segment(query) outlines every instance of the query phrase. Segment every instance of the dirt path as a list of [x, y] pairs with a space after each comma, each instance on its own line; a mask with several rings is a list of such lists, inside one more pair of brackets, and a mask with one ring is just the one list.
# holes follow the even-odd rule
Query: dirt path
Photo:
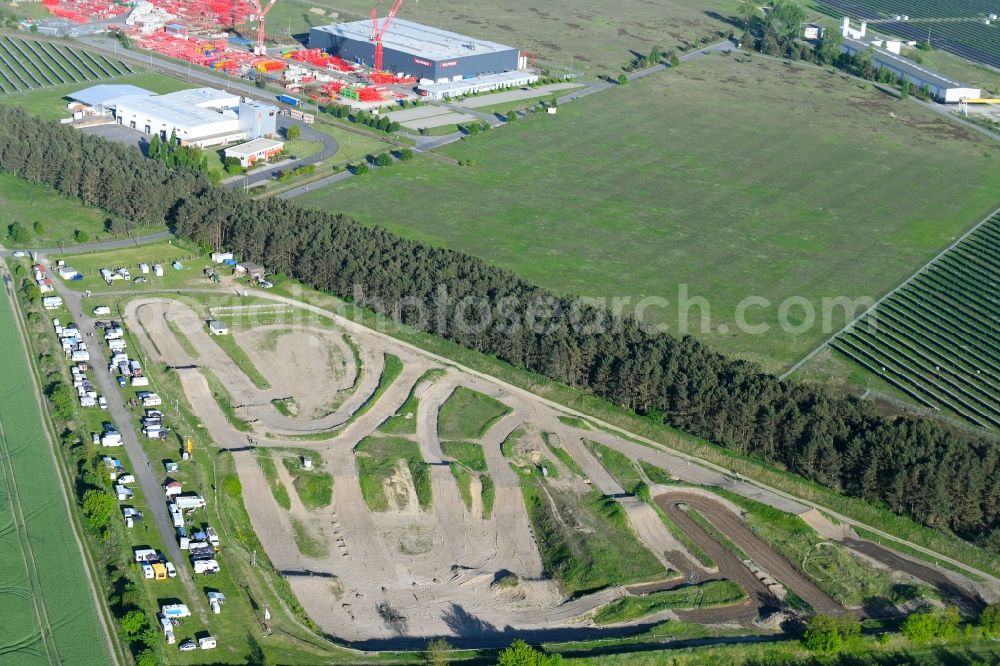
[[749, 570], [742, 562], [717, 542], [680, 507], [686, 505], [695, 509], [719, 531], [741, 549], [763, 570], [792, 590], [818, 612], [825, 614], [840, 614], [844, 612], [844, 608], [796, 570], [793, 566], [748, 529], [743, 521], [721, 502], [699, 493], [674, 490], [655, 496], [655, 502], [718, 564], [721, 575], [739, 582], [756, 600], [758, 606], [777, 606], [777, 599]]

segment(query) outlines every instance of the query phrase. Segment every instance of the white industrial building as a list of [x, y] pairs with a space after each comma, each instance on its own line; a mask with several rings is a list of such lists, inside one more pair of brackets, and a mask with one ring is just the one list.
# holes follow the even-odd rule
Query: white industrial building
[[160, 95], [132, 86], [117, 86], [101, 85], [80, 91], [68, 96], [76, 103], [86, 105], [93, 115], [111, 115], [117, 123], [147, 134], [158, 134], [164, 140], [174, 133], [182, 145], [202, 148], [245, 140], [273, 136], [276, 132], [278, 107], [251, 100], [244, 100], [240, 96], [221, 90], [210, 88], [196, 88]]
[[958, 103], [963, 99], [976, 99], [981, 97], [981, 89], [948, 78], [926, 68], [900, 55], [902, 43], [897, 40], [891, 40], [868, 35], [866, 22], [862, 21], [858, 30], [851, 27], [849, 18], [844, 17], [842, 28], [843, 43], [840, 50], [853, 56], [871, 50], [873, 66], [879, 69], [887, 69], [898, 77], [909, 81], [912, 87], [919, 88], [926, 86], [934, 98], [945, 103]]
[[417, 89], [420, 95], [436, 100], [440, 100], [459, 97], [470, 94], [509, 89], [527, 85], [537, 82], [539, 77], [531, 71], [525, 70], [513, 71], [481, 76], [468, 79], [436, 83], [432, 82], [421, 82]]

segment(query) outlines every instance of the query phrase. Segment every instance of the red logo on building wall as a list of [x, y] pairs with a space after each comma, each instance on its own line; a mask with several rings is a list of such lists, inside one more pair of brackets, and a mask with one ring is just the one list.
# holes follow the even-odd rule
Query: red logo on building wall
[[417, 64], [427, 66], [432, 66], [432, 63], [428, 61], [418, 58], [413, 58], [413, 61]]
[[440, 62], [440, 67], [443, 67], [441, 68], [456, 66], [458, 63], [458, 61], [452, 60], [453, 61], [449, 61], [441, 63]]

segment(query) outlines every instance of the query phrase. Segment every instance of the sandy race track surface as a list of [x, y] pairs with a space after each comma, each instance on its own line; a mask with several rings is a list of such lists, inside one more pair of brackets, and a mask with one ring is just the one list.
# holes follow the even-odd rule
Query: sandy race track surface
[[[697, 621], [752, 621], [760, 609], [780, 606], [772, 591], [683, 512], [682, 503], [694, 506], [766, 571], [820, 611], [834, 613], [843, 610], [747, 529], [736, 511], [704, 495], [653, 485], [658, 504], [719, 566], [718, 571], [702, 569], [669, 532], [652, 507], [627, 493], [584, 443], [586, 439], [657, 466], [688, 483], [720, 486], [796, 514], [806, 511], [805, 506], [690, 463], [666, 452], [603, 431], [565, 425], [556, 410], [485, 378], [443, 364], [385, 336], [357, 326], [334, 328], [307, 323], [273, 324], [232, 330], [234, 339], [271, 386], [260, 390], [209, 334], [204, 320], [189, 306], [170, 298], [149, 298], [130, 302], [123, 316], [151, 361], [174, 367], [188, 402], [219, 448], [232, 450], [252, 524], [273, 563], [287, 578], [306, 612], [325, 632], [362, 646], [391, 648], [417, 645], [432, 636], [445, 636], [456, 643], [508, 643], [513, 632], [528, 638], [557, 640], [629, 633], [637, 626], [598, 630], [588, 618], [589, 612], [627, 593], [622, 586], [568, 599], [545, 571], [521, 492], [520, 476], [500, 447], [516, 431], [529, 433], [520, 449], [533, 447], [559, 470], [551, 484], [583, 492], [595, 488], [619, 502], [638, 541], [667, 568], [703, 578], [732, 578], [748, 591], [750, 603], [687, 616]], [[459, 386], [492, 397], [510, 410], [471, 442], [481, 447], [496, 494], [492, 514], [484, 518], [478, 476], [471, 486], [474, 501], [467, 507], [439, 439], [439, 411]], [[358, 445], [400, 410], [411, 394], [417, 401], [414, 431], [399, 436], [416, 444], [429, 473], [432, 502], [422, 510], [410, 471], [402, 464], [387, 485], [388, 511], [372, 511], [365, 502], [358, 470]], [[311, 451], [319, 469], [333, 477], [332, 503], [309, 511], [300, 500], [280, 459], [298, 457], [290, 449]], [[211, 369], [253, 429], [249, 434], [235, 429], [214, 398], [201, 368]], [[256, 459], [270, 453], [291, 499], [291, 509], [280, 508]], [[299, 551], [295, 539], [295, 523], [324, 546], [310, 558]], [[379, 386], [388, 353], [402, 360], [402, 372], [387, 386]], [[561, 446], [582, 469], [584, 477], [573, 474], [551, 449]], [[511, 588], [494, 583], [512, 572], [519, 582]], [[646, 619], [651, 622], [685, 615], [668, 611]], [[272, 401], [293, 405], [294, 414], [282, 414]], [[167, 321], [190, 342], [180, 341]]]

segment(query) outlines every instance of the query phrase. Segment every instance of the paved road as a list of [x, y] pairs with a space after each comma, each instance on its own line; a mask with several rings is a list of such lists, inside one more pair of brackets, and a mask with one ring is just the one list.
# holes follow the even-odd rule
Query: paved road
[[268, 168], [252, 173], [245, 177], [231, 180], [224, 184], [225, 189], [234, 189], [238, 187], [251, 187], [260, 183], [274, 180], [280, 172], [292, 169], [301, 166], [321, 163], [333, 156], [339, 151], [339, 143], [330, 136], [315, 129], [308, 125], [292, 119], [288, 116], [279, 116], [278, 123], [279, 128], [286, 129], [292, 126], [298, 126], [301, 132], [300, 140], [319, 141], [323, 143], [323, 149], [318, 153], [312, 156], [296, 160], [283, 164], [279, 167]]
[[[83, 244], [74, 244], [66, 245], [65, 249], [57, 248], [30, 249], [40, 255], [53, 254], [75, 254], [124, 248], [173, 238], [173, 234], [168, 231], [115, 241], [105, 241]], [[16, 250], [0, 249], [0, 256], [9, 256]]]
[[111, 374], [105, 371], [108, 364], [107, 350], [103, 342], [103, 333], [95, 328], [93, 318], [85, 311], [82, 295], [69, 289], [57, 278], [53, 284], [78, 327], [85, 337], [91, 357], [92, 374], [99, 393], [107, 398], [109, 420], [115, 424], [123, 440], [125, 450], [131, 462], [130, 472], [134, 475], [148, 504], [147, 519], [151, 517], [164, 542], [168, 558], [175, 564], [179, 577], [189, 596], [188, 603], [206, 618], [204, 605], [196, 587], [190, 570], [176, 540], [175, 529], [168, 515], [161, 485], [163, 477], [162, 470], [153, 468], [149, 458], [140, 443], [136, 428], [136, 417], [129, 412], [122, 392]]

